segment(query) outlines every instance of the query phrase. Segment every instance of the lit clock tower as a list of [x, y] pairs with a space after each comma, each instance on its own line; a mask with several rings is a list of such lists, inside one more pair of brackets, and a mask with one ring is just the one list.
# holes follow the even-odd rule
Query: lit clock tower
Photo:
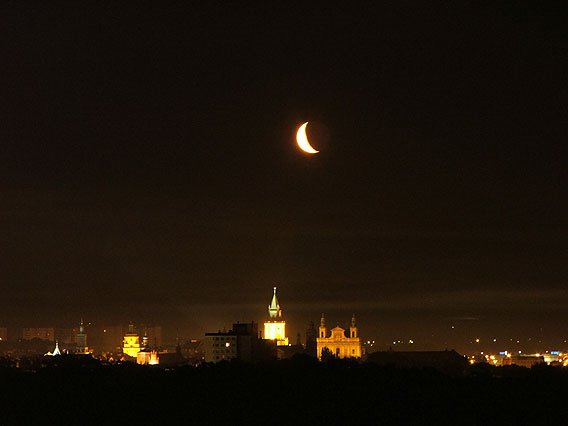
[[282, 318], [282, 312], [276, 296], [276, 287], [274, 287], [274, 291], [271, 303], [268, 307], [269, 320], [264, 323], [264, 339], [276, 340], [278, 346], [288, 346], [288, 339], [286, 336], [286, 322]]

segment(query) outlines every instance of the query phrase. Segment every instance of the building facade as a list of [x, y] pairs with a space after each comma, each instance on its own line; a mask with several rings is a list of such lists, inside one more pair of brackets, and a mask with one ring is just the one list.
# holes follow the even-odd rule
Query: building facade
[[216, 333], [206, 333], [203, 343], [204, 351], [204, 358], [205, 362], [219, 362], [225, 360], [238, 359], [244, 362], [252, 362], [272, 360], [276, 358], [276, 341], [259, 338], [258, 323], [250, 322], [252, 323], [235, 323], [230, 331], [220, 331]]
[[361, 341], [358, 334], [358, 328], [356, 324], [355, 316], [354, 314], [348, 331], [338, 326], [330, 330], [331, 332], [328, 336], [324, 315], [322, 313], [319, 330], [319, 336], [317, 339], [317, 355], [320, 360], [326, 348], [329, 353], [338, 358], [360, 358], [362, 353], [361, 348]]
[[129, 324], [128, 331], [124, 336], [123, 342], [123, 346], [122, 350], [123, 354], [137, 359], [137, 355], [141, 348], [140, 345], [140, 338], [138, 334], [135, 330], [133, 324]]
[[206, 333], [204, 341], [204, 352], [205, 362], [219, 362], [225, 360], [230, 360], [238, 357], [237, 348], [237, 336], [231, 331], [228, 332]]
[[22, 333], [22, 340], [30, 340], [36, 338], [43, 340], [53, 341], [55, 340], [54, 336], [55, 332], [53, 327], [30, 327], [26, 328], [23, 328]]
[[282, 316], [282, 311], [278, 302], [276, 294], [277, 287], [274, 287], [273, 297], [270, 305], [268, 306], [269, 320], [265, 321], [264, 326], [264, 339], [271, 340], [275, 340], [278, 346], [288, 346], [289, 342], [286, 333], [286, 323]]

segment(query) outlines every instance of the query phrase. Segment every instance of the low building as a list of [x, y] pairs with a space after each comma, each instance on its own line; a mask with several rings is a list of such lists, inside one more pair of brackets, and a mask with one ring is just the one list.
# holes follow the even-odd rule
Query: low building
[[185, 365], [187, 365], [187, 360], [183, 356], [181, 350], [181, 346], [177, 345], [175, 351], [171, 352], [165, 351], [167, 352], [161, 352], [157, 354], [159, 358], [159, 364], [164, 367], [175, 367]]
[[352, 317], [350, 326], [348, 331], [338, 326], [332, 329], [330, 334], [328, 337], [324, 314], [322, 314], [319, 331], [319, 336], [316, 340], [317, 346], [317, 353], [318, 359], [322, 359], [322, 354], [327, 350], [332, 355], [338, 358], [361, 358], [361, 342], [358, 333], [358, 329], [356, 325], [355, 315]]
[[186, 358], [189, 364], [194, 365], [198, 364], [204, 360], [204, 347], [203, 340], [193, 339], [189, 339], [184, 342], [181, 346], [182, 355]]
[[544, 356], [540, 355], [515, 355], [517, 356], [504, 357], [503, 360], [502, 365], [515, 365], [523, 367], [530, 368], [536, 365], [540, 364], [544, 364], [545, 362]]

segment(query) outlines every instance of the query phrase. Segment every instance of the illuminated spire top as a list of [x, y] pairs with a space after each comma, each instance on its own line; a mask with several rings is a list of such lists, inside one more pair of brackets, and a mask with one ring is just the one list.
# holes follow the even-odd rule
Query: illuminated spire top
[[56, 343], [55, 348], [52, 354], [53, 356], [60, 355], [61, 355], [61, 353], [59, 349], [58, 342], [57, 340]]
[[325, 319], [324, 314], [323, 312], [321, 318], [320, 323], [320, 327], [325, 327]]
[[355, 327], [356, 325], [356, 321], [355, 314], [352, 315], [351, 323], [351, 327]]
[[84, 333], [84, 326], [83, 319], [81, 318], [79, 330], [79, 333], [82, 334]]
[[270, 318], [279, 318], [282, 316], [282, 312], [279, 305], [276, 295], [276, 291], [277, 287], [273, 287], [274, 291], [273, 296], [271, 303], [268, 307], [268, 310]]

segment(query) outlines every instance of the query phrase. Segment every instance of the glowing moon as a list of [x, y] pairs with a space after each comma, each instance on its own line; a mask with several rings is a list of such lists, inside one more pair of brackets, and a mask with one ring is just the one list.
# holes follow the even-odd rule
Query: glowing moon
[[301, 150], [309, 154], [315, 154], [320, 151], [314, 149], [310, 144], [306, 133], [306, 129], [308, 122], [306, 122], [300, 126], [297, 132], [296, 136], [296, 140], [298, 145]]

